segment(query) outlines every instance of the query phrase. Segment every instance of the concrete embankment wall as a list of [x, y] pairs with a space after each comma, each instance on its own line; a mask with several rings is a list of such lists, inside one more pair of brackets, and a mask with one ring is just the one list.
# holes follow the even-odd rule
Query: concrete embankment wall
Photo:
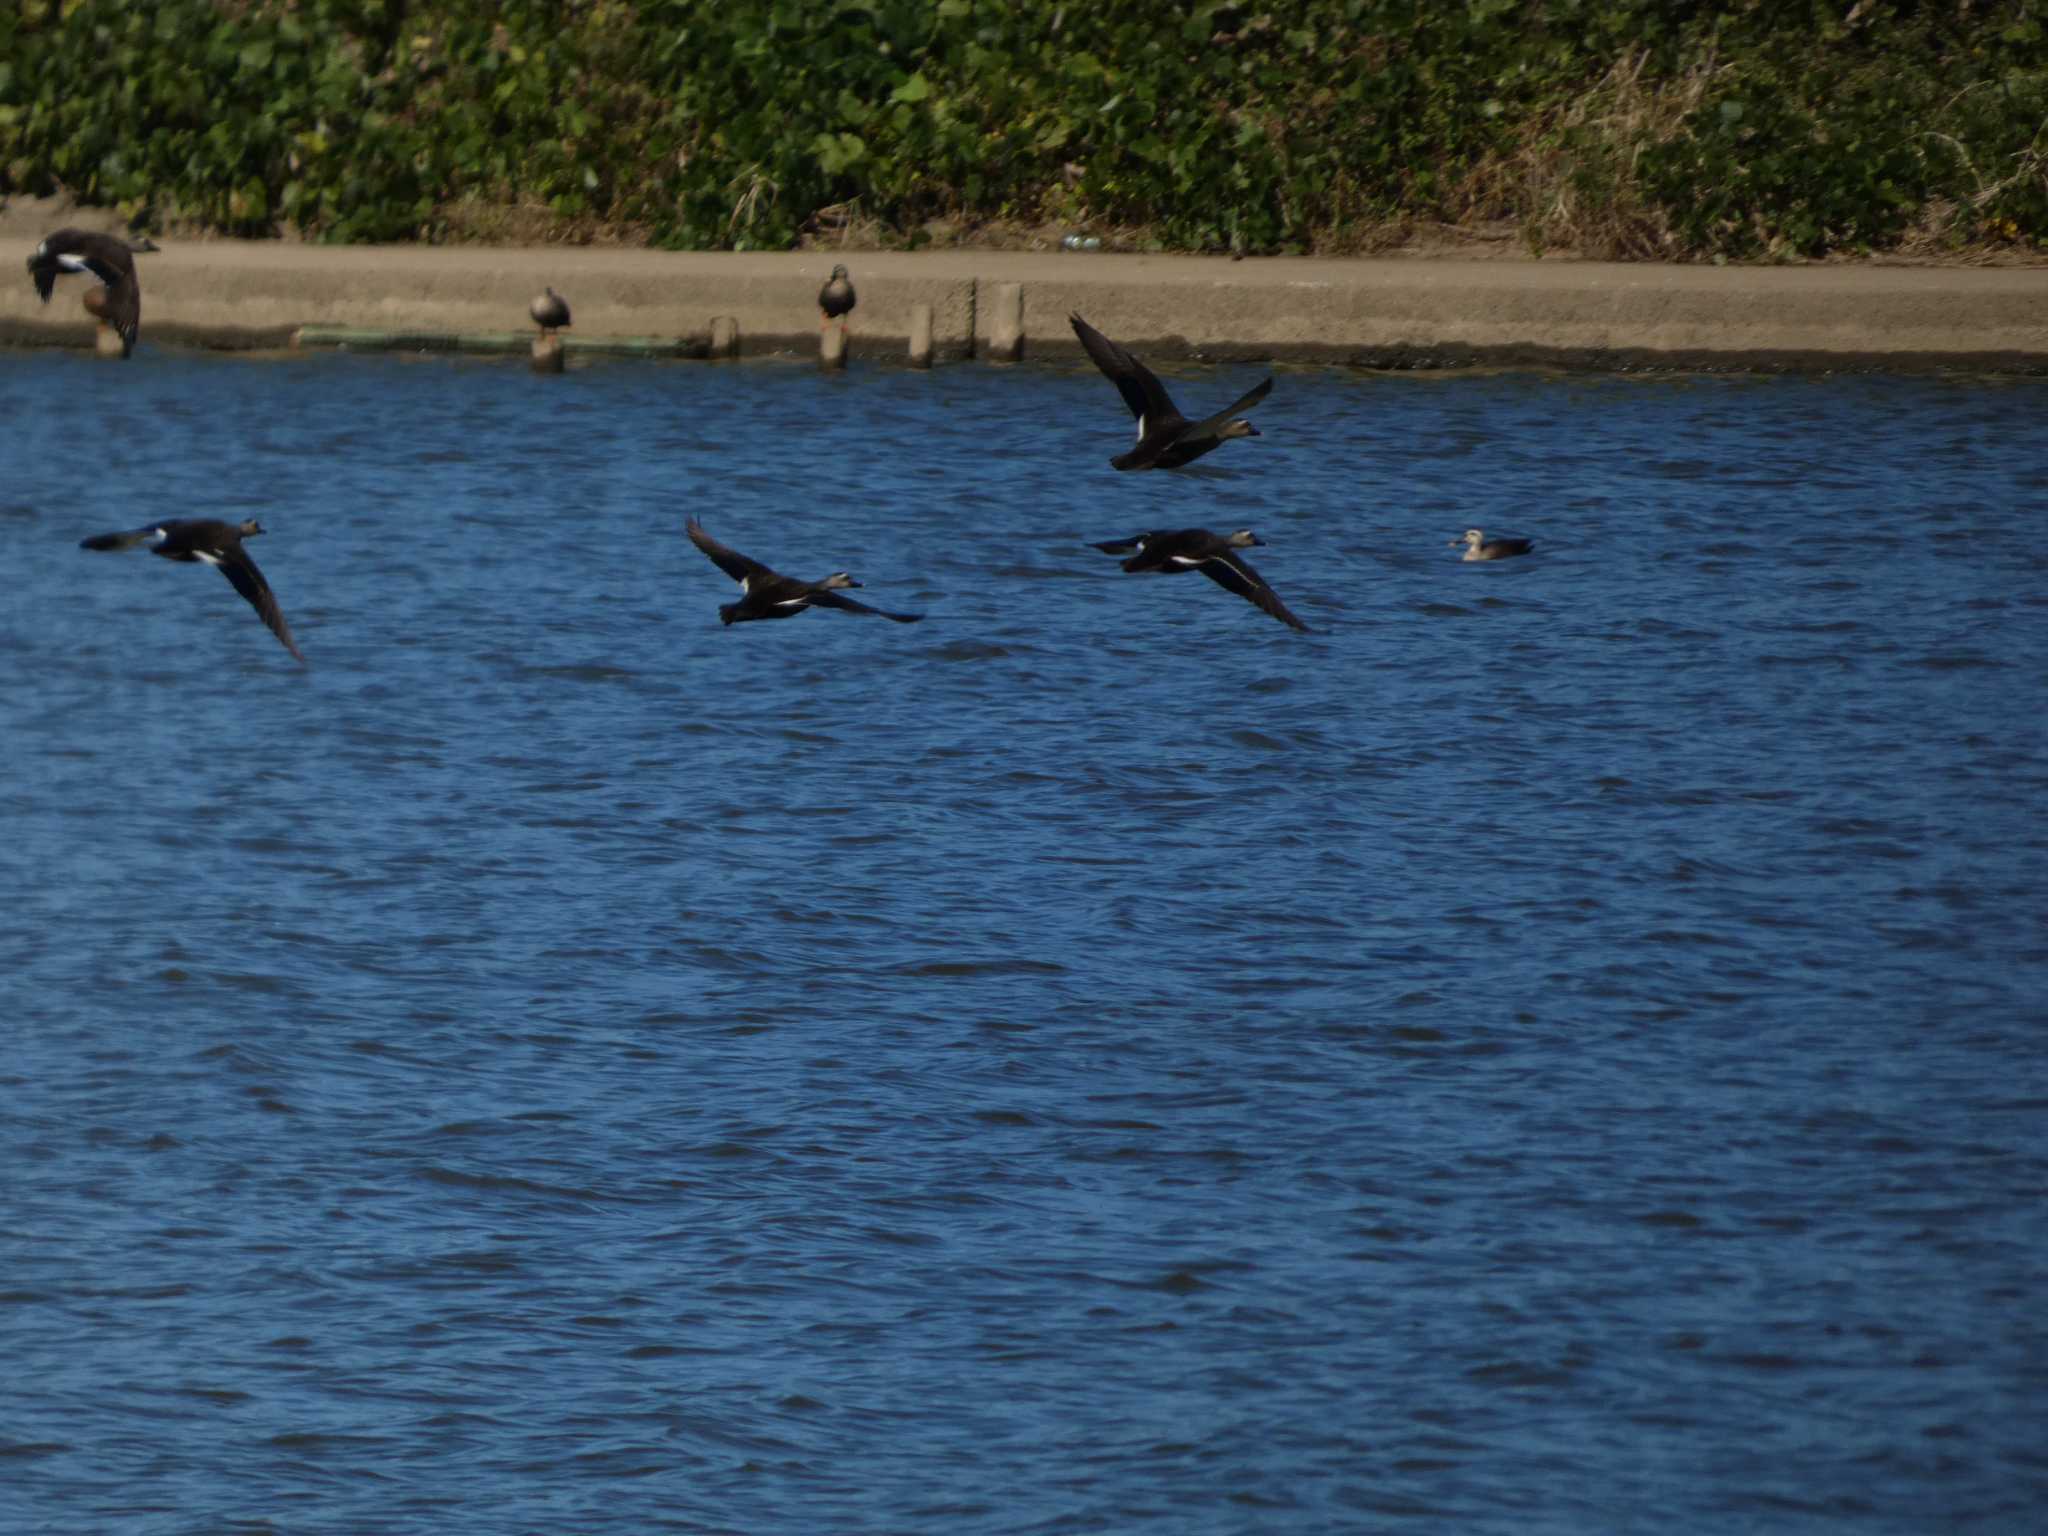
[[[1072, 309], [1149, 359], [1294, 360], [1376, 367], [1549, 366], [1591, 368], [2048, 371], [2048, 268], [1857, 266], [1718, 267], [1492, 259], [1258, 259], [965, 250], [842, 254], [860, 293], [852, 327], [855, 356], [886, 361], [903, 357], [914, 305], [930, 305], [939, 361], [985, 354], [997, 287], [1021, 284], [1026, 357], [1078, 355], [1066, 318]], [[603, 248], [327, 247], [267, 242], [196, 241], [140, 256], [144, 343], [254, 349], [291, 347], [303, 328], [347, 328], [423, 344], [460, 336], [528, 332], [527, 301], [550, 284], [574, 305], [573, 341], [639, 338], [692, 350], [721, 316], [736, 320], [742, 353], [813, 351], [817, 344], [816, 293], [834, 253], [688, 253]], [[45, 307], [21, 270], [0, 288], [0, 345], [91, 345], [92, 324], [80, 307], [80, 279], [66, 279]]]

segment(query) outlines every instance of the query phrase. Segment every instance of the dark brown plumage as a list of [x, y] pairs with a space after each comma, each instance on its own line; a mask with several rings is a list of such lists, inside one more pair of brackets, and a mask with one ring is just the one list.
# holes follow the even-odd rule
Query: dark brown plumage
[[545, 287], [543, 295], [534, 298], [529, 307], [530, 318], [545, 332], [571, 327], [571, 311], [567, 302], [550, 287]]
[[[26, 264], [42, 302], [49, 302], [57, 277], [69, 273], [88, 273], [105, 287], [88, 290], [84, 303], [88, 311], [114, 328], [123, 343], [123, 357], [131, 354], [139, 336], [140, 307], [139, 286], [133, 262], [134, 248], [116, 236], [66, 227], [44, 238]], [[145, 240], [139, 249], [156, 249]]]
[[922, 614], [904, 614], [878, 609], [841, 595], [842, 589], [861, 586], [842, 570], [813, 583], [787, 577], [713, 539], [693, 516], [686, 523], [687, 536], [715, 564], [742, 587], [742, 600], [719, 606], [721, 621], [728, 625], [752, 620], [788, 618], [814, 605], [883, 617], [899, 623], [917, 622]]
[[1179, 572], [1198, 569], [1218, 584], [1297, 630], [1309, 631], [1250, 564], [1235, 553], [1238, 549], [1264, 545], [1248, 528], [1222, 536], [1204, 529], [1155, 530], [1125, 539], [1097, 543], [1094, 547], [1111, 554], [1130, 554], [1121, 567], [1127, 572]]
[[163, 558], [184, 562], [200, 562], [217, 567], [252, 606], [281, 643], [298, 661], [305, 662], [265, 578], [242, 546], [243, 540], [265, 532], [258, 520], [250, 519], [234, 524], [208, 518], [161, 521], [132, 531], [102, 534], [81, 540], [81, 548], [99, 551], [117, 551], [144, 546]]
[[1177, 408], [1159, 380], [1128, 351], [1086, 323], [1078, 314], [1070, 314], [1070, 323], [1092, 360], [1116, 386], [1138, 422], [1138, 442], [1132, 450], [1109, 460], [1114, 468], [1124, 471], [1182, 467], [1218, 447], [1225, 439], [1261, 435], [1253, 425], [1238, 414], [1264, 398], [1274, 385], [1271, 376], [1219, 413], [1192, 423]]
[[856, 305], [857, 296], [844, 265], [834, 265], [827, 281], [821, 287], [818, 297], [822, 317], [821, 324], [849, 315]]

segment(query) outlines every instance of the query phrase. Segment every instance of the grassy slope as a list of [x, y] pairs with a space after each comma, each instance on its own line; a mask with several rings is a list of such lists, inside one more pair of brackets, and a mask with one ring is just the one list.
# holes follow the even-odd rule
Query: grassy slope
[[1510, 232], [1532, 248], [1669, 259], [2002, 247], [2048, 251], [2048, 36], [2032, 0], [1687, 3], [1683, 0], [1284, 0], [1245, 6], [1027, 0], [657, 0], [485, 6], [439, 0], [22, 0], [0, 12], [0, 188], [114, 204], [143, 224], [179, 218], [240, 235], [294, 228], [326, 240], [492, 237], [643, 240], [675, 246], [775, 248], [846, 221], [904, 243], [983, 227], [1108, 227], [1168, 249], [1358, 251], [1442, 231]]

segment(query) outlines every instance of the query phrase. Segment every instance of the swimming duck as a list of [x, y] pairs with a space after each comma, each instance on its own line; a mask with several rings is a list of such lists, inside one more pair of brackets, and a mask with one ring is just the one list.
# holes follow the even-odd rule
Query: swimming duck
[[1094, 329], [1075, 312], [1069, 321], [1092, 360], [1116, 385], [1137, 420], [1138, 442], [1132, 450], [1109, 460], [1114, 468], [1124, 471], [1182, 467], [1216, 448], [1225, 439], [1260, 435], [1256, 428], [1238, 414], [1264, 398], [1274, 385], [1270, 376], [1220, 413], [1192, 423], [1181, 414], [1158, 379], [1129, 352]]
[[857, 295], [848, 275], [848, 269], [843, 265], [833, 265], [829, 278], [819, 291], [818, 300], [821, 311], [821, 326], [851, 313], [857, 301]]
[[686, 521], [687, 536], [713, 563], [740, 584], [743, 595], [739, 602], [719, 605], [720, 620], [726, 625], [753, 620], [788, 618], [813, 605], [880, 616], [899, 623], [917, 622], [923, 615], [888, 612], [840, 595], [842, 589], [861, 586], [845, 572], [836, 572], [814, 583], [786, 577], [714, 540], [694, 517]]
[[1197, 569], [1228, 590], [1248, 600], [1267, 613], [1301, 632], [1310, 629], [1293, 614], [1264, 580], [1236, 551], [1265, 543], [1247, 528], [1222, 536], [1201, 528], [1175, 531], [1152, 531], [1120, 540], [1095, 543], [1094, 547], [1111, 554], [1131, 554], [1121, 565], [1125, 572], [1161, 571], [1168, 574]]
[[529, 309], [530, 316], [544, 333], [571, 326], [571, 312], [568, 303], [549, 286], [544, 288], [544, 294], [532, 300]]
[[87, 290], [84, 304], [90, 314], [112, 326], [121, 339], [123, 358], [131, 354], [139, 335], [140, 299], [133, 259], [135, 250], [155, 250], [154, 244], [145, 239], [133, 247], [116, 236], [66, 227], [44, 238], [26, 264], [42, 302], [49, 302], [57, 276], [67, 273], [90, 273], [103, 287]]
[[200, 562], [219, 568], [236, 590], [252, 605], [271, 631], [297, 660], [305, 662], [268, 583], [242, 546], [243, 540], [266, 532], [255, 518], [235, 524], [209, 519], [178, 519], [152, 524], [132, 531], [102, 534], [81, 540], [81, 548], [100, 551], [119, 551], [141, 546], [164, 558], [185, 562]]
[[1467, 529], [1459, 538], [1449, 541], [1450, 547], [1467, 546], [1462, 559], [1466, 562], [1504, 559], [1529, 553], [1533, 547], [1533, 539], [1503, 538], [1486, 539], [1478, 528]]

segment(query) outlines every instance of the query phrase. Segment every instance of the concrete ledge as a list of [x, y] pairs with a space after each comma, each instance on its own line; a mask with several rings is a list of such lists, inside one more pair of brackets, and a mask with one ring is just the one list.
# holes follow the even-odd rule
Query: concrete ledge
[[[1081, 355], [1065, 319], [1072, 309], [1149, 359], [1290, 360], [1389, 368], [1492, 366], [1801, 370], [1953, 368], [1997, 372], [2048, 372], [2048, 269], [1821, 265], [1765, 268], [1460, 259], [1317, 260], [972, 251], [843, 253], [859, 292], [851, 347], [863, 361], [902, 360], [915, 304], [931, 304], [935, 357], [952, 361], [986, 349], [988, 317], [976, 297], [1011, 281], [1023, 285], [1024, 358]], [[143, 289], [143, 344], [273, 348], [314, 327], [428, 339], [523, 336], [528, 299], [550, 284], [574, 305], [571, 348], [692, 356], [720, 315], [736, 318], [744, 353], [816, 351], [816, 295], [835, 253], [679, 253], [621, 248], [329, 247], [266, 242], [199, 241], [137, 258]], [[70, 279], [44, 307], [22, 275], [0, 285], [0, 343], [89, 346], [93, 330]]]

